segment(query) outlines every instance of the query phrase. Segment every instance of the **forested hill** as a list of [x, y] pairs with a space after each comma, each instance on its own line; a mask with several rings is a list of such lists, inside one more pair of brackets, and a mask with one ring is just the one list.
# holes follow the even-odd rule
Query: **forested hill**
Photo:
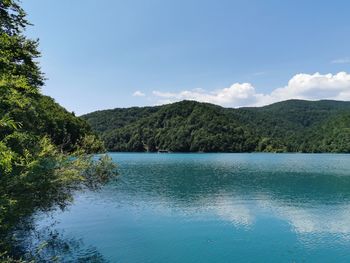
[[324, 100], [320, 101], [289, 100], [262, 107], [242, 108], [235, 109], [231, 108], [225, 108], [211, 104], [192, 101], [183, 101], [166, 105], [151, 107], [120, 108], [95, 112], [82, 116], [103, 139], [109, 151], [149, 151], [166, 150], [176, 152], [251, 152], [256, 151], [263, 152], [350, 152], [350, 102]]

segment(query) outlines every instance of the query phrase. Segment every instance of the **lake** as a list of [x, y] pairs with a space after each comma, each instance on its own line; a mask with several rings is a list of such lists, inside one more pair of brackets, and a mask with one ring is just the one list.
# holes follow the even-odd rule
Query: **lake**
[[178, 263], [233, 262], [350, 262], [350, 156], [338, 154], [270, 154], [266, 153], [238, 154], [160, 154], [134, 153], [112, 153], [111, 157], [118, 163], [120, 177], [106, 186], [100, 192], [87, 192], [77, 194], [74, 204], [65, 212], [56, 212], [49, 218], [42, 216], [37, 219], [38, 225], [43, 227], [57, 221], [54, 227], [58, 235], [73, 246], [65, 251], [63, 262], [130, 262]]

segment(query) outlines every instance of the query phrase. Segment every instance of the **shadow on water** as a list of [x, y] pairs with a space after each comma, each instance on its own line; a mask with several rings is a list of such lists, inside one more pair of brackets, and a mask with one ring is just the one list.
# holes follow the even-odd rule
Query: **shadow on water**
[[27, 224], [23, 230], [19, 229], [14, 233], [16, 238], [14, 241], [15, 242], [13, 255], [18, 255], [18, 257], [22, 257], [29, 262], [43, 263], [50, 262], [54, 262], [71, 263], [75, 262], [105, 263], [110, 262], [103, 257], [103, 255], [94, 247], [85, 245], [82, 239], [78, 239], [73, 237], [67, 236], [61, 231], [55, 229], [55, 223], [52, 223], [48, 226], [43, 227], [33, 226], [30, 227], [31, 230], [27, 230], [29, 226]]

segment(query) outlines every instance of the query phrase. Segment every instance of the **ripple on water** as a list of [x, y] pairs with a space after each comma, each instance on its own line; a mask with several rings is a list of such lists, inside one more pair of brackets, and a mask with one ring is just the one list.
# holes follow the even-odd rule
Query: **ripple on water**
[[82, 239], [87, 246], [93, 247], [104, 258], [113, 262], [291, 262], [339, 262], [350, 261], [350, 168], [349, 156], [332, 154], [137, 154], [119, 153], [110, 155], [118, 163], [121, 177], [96, 193], [87, 192], [78, 195], [74, 204], [68, 212], [55, 214], [53, 218], [60, 221], [59, 228], [72, 237]]

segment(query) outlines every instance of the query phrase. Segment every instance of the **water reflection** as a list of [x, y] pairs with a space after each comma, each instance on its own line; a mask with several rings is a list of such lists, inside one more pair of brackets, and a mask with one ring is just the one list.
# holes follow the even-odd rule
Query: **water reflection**
[[88, 263], [106, 263], [108, 262], [98, 250], [93, 246], [89, 246], [85, 245], [82, 239], [65, 235], [63, 231], [58, 231], [55, 227], [53, 223], [48, 226], [42, 227], [33, 227], [31, 231], [25, 230], [23, 234], [19, 235], [23, 238], [18, 240], [18, 245], [17, 250], [21, 251], [21, 255], [25, 255], [25, 259], [29, 262], [35, 262], [39, 263], [50, 262], [60, 262], [71, 263], [75, 262]]
[[247, 206], [234, 199], [226, 199], [222, 197], [216, 199], [213, 211], [216, 214], [221, 218], [231, 223], [237, 227], [243, 227], [247, 228], [251, 226], [254, 222], [254, 220], [255, 220], [253, 211]]
[[[171, 209], [180, 210], [188, 214], [197, 211], [209, 211], [230, 222], [236, 226], [248, 227], [253, 225], [258, 215], [265, 214], [279, 218], [290, 223], [294, 230], [299, 233], [320, 232], [350, 234], [350, 167], [347, 155], [235, 155], [204, 155], [162, 156], [160, 161], [157, 156], [144, 156], [131, 162], [121, 159], [122, 177], [121, 181], [111, 187], [103, 193], [113, 203], [121, 200], [132, 205], [144, 202], [160, 207], [165, 211]], [[118, 155], [113, 158], [118, 160]]]
[[258, 254], [260, 261], [270, 262], [313, 261], [330, 261], [335, 258], [345, 262], [350, 260], [348, 249], [350, 245], [350, 165], [347, 155], [256, 154], [113, 154], [112, 156], [119, 166], [121, 177], [98, 193], [88, 193], [78, 196], [75, 204], [68, 213], [56, 215], [54, 219], [62, 221], [61, 228], [95, 246], [103, 256], [114, 262], [227, 262], [228, 257], [242, 262], [257, 261]]

